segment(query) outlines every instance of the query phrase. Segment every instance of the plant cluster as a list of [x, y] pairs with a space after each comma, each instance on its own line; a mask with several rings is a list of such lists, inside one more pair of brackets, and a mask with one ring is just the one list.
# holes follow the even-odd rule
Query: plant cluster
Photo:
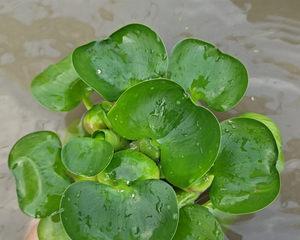
[[[77, 48], [67, 57], [46, 69], [33, 79], [31, 87], [33, 96], [46, 108], [56, 111], [70, 111], [82, 101], [88, 109], [79, 123], [83, 130], [63, 144], [56, 133], [48, 131], [30, 133], [19, 140], [13, 147], [9, 155], [9, 167], [15, 177], [19, 206], [24, 213], [40, 220], [38, 230], [39, 240], [58, 240], [153, 240], [224, 239], [224, 234], [217, 218], [222, 213], [234, 215], [252, 213], [262, 209], [274, 201], [280, 190], [280, 172], [284, 166], [280, 133], [274, 122], [267, 117], [256, 113], [248, 113], [220, 122], [212, 111], [224, 112], [234, 107], [244, 96], [248, 82], [247, 70], [239, 60], [222, 52], [209, 43], [195, 39], [185, 39], [176, 45], [169, 57], [161, 38], [148, 27], [140, 24], [130, 24], [115, 32], [106, 39], [92, 42]], [[195, 202], [203, 192], [209, 193], [209, 200], [202, 205]], [[105, 100], [95, 104], [88, 97], [93, 93], [98, 94]]]

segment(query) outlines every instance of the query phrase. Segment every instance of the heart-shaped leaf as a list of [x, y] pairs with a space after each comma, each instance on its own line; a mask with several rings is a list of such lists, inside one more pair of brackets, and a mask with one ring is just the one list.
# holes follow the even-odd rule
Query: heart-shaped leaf
[[110, 37], [102, 41], [95, 41], [76, 49], [73, 53], [73, 63], [76, 70], [80, 77], [90, 86], [106, 99], [110, 101], [116, 100], [123, 91], [129, 87], [141, 81], [162, 76], [165, 76], [168, 62], [166, 50], [164, 45], [158, 35], [149, 28], [140, 24], [130, 24], [113, 33]]
[[224, 240], [224, 234], [220, 225], [213, 215], [205, 207], [198, 205], [187, 205], [180, 209], [180, 216], [177, 230], [173, 240]]
[[123, 180], [127, 182], [132, 182], [138, 180], [155, 179], [159, 179], [159, 169], [153, 160], [148, 157], [142, 153], [134, 150], [129, 149], [127, 150], [120, 151], [114, 154], [114, 156], [112, 160], [106, 169], [102, 172], [98, 178], [113, 180]]
[[78, 105], [81, 101], [83, 97], [87, 94], [88, 90], [87, 86], [80, 80], [76, 72], [73, 67], [72, 60], [72, 55], [70, 55], [55, 64], [50, 66], [37, 76], [33, 80], [31, 84], [31, 90], [33, 95], [40, 104], [47, 108], [51, 110], [58, 111], [68, 111], [72, 109]]
[[71, 240], [65, 231], [63, 226], [60, 220], [59, 215], [55, 215], [53, 216], [41, 219], [38, 225], [38, 231], [37, 229], [38, 235], [38, 239], [41, 240]]
[[276, 166], [278, 155], [276, 143], [271, 131], [262, 123], [256, 120], [248, 118], [234, 118], [221, 123], [222, 133], [221, 149], [214, 166], [214, 173], [215, 177], [212, 184], [210, 192], [210, 197], [212, 202], [215, 207], [225, 212], [236, 214], [249, 213], [257, 211], [267, 206], [275, 199], [279, 192], [280, 186], [280, 178]]
[[134, 86], [123, 93], [107, 115], [115, 131], [122, 136], [128, 139], [134, 140], [146, 138], [150, 138], [156, 140], [161, 150], [161, 166], [166, 179], [176, 186], [183, 188], [187, 188], [210, 169], [214, 162], [218, 152], [220, 139], [220, 130], [218, 121], [212, 113], [205, 108], [194, 105], [187, 96], [182, 88], [174, 82], [164, 79], [157, 79], [144, 82]]
[[110, 186], [93, 182], [77, 182], [71, 185], [66, 191], [61, 202], [61, 206], [64, 210], [61, 214], [62, 222], [67, 233], [74, 240], [95, 240], [121, 239], [140, 240], [156, 240], [158, 239], [171, 240], [176, 230], [178, 219], [178, 210], [175, 193], [171, 186], [164, 182], [159, 180], [147, 180], [145, 181], [137, 181], [131, 186], [124, 185]]
[[13, 172], [16, 182], [19, 205], [23, 212], [30, 216], [41, 218], [46, 217], [58, 210], [61, 195], [66, 188], [70, 183], [64, 172], [60, 157], [61, 149], [61, 142], [55, 133], [46, 131], [42, 131], [29, 134], [20, 139], [13, 147], [9, 155], [9, 167]]
[[63, 147], [62, 154], [62, 159], [63, 163], [69, 172], [77, 176], [84, 176], [91, 177], [96, 175], [101, 172], [107, 167], [111, 160], [114, 152], [113, 148], [111, 144], [103, 140], [95, 138], [83, 137], [77, 137], [72, 139]]
[[169, 78], [175, 81], [188, 91], [194, 101], [202, 100], [211, 108], [217, 111], [227, 111], [236, 105], [242, 98], [247, 88], [248, 80], [247, 71], [241, 62], [235, 58], [224, 53], [223, 53], [214, 46], [206, 42], [196, 39], [185, 39], [176, 45], [170, 58], [169, 70]]
[[275, 139], [277, 145], [278, 151], [278, 160], [276, 166], [278, 171], [281, 172], [283, 171], [285, 162], [284, 157], [282, 143], [282, 139], [281, 135], [280, 130], [275, 122], [270, 118], [264, 115], [263, 115], [256, 113], [246, 113], [244, 114], [243, 114], [239, 117], [247, 118], [251, 118], [259, 121], [266, 125], [272, 133]]

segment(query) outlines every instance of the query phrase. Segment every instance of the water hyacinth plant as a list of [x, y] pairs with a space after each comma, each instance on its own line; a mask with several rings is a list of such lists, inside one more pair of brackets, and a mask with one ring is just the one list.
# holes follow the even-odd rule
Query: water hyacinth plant
[[[266, 207], [276, 199], [280, 189], [280, 174], [284, 161], [279, 129], [270, 118], [256, 113], [248, 113], [220, 122], [211, 110], [223, 112], [232, 109], [244, 96], [248, 82], [247, 70], [239, 60], [222, 52], [210, 43], [195, 39], [186, 39], [178, 43], [169, 56], [160, 37], [148, 27], [140, 24], [130, 24], [118, 30], [104, 40], [91, 42], [75, 49], [71, 54], [55, 64], [50, 66], [32, 80], [31, 91], [36, 100], [45, 107], [54, 111], [70, 111], [81, 102], [88, 108], [80, 123], [84, 131], [72, 137], [63, 146], [57, 134], [49, 131], [34, 132], [22, 137], [13, 147], [9, 155], [9, 166], [15, 178], [20, 209], [29, 216], [39, 218], [38, 235], [40, 240], [84, 240], [153, 240], [224, 239], [222, 228], [214, 214], [215, 210], [233, 215], [253, 213]], [[100, 95], [104, 100], [94, 104], [89, 97], [92, 93]], [[204, 192], [209, 194], [209, 199], [201, 205], [197, 200]]]

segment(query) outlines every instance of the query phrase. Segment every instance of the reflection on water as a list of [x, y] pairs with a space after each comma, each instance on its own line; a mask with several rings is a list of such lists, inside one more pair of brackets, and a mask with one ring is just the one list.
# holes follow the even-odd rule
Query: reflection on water
[[80, 0], [65, 1], [53, 0], [0, 0], [0, 134], [0, 239], [22, 239], [29, 219], [20, 212], [17, 205], [14, 182], [7, 168], [7, 155], [13, 143], [20, 137], [29, 132], [44, 129], [53, 130], [62, 133], [62, 129], [84, 110], [79, 108], [67, 114], [50, 112], [42, 108], [31, 98], [29, 90], [30, 82], [33, 76], [49, 64], [53, 63], [67, 54], [75, 47], [96, 38], [101, 38], [127, 23], [140, 22], [150, 25], [164, 38], [169, 51], [176, 42], [184, 37], [197, 37], [216, 43], [221, 49], [237, 56], [247, 65], [251, 79], [245, 100], [229, 113], [217, 115], [224, 119], [242, 112], [253, 111], [268, 114], [279, 124], [283, 132], [287, 165], [282, 177], [282, 191], [277, 201], [261, 212], [243, 217], [237, 223], [233, 224], [228, 232], [228, 238], [234, 240], [246, 240], [261, 239], [266, 240], [299, 239], [300, 231], [300, 128], [298, 123], [300, 102], [300, 67], [300, 0], [233, 0], [229, 1], [209, 0], [157, 0], [153, 1], [139, 0], [92, 0], [88, 1]]

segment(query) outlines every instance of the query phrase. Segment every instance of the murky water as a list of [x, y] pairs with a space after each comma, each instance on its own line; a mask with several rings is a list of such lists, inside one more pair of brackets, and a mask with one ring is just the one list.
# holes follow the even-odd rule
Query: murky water
[[299, 122], [300, 114], [300, 0], [182, 0], [158, 0], [154, 1], [142, 0], [112, 0], [108, 1], [94, 0], [72, 0], [67, 1], [53, 0], [0, 0], [0, 206], [0, 239], [7, 240], [23, 239], [29, 219], [19, 211], [17, 204], [14, 181], [7, 168], [7, 155], [13, 143], [27, 132], [44, 129], [62, 132], [65, 126], [81, 109], [66, 114], [49, 112], [38, 105], [31, 97], [29, 87], [32, 78], [45, 67], [63, 57], [75, 47], [96, 38], [102, 38], [126, 23], [139, 22], [152, 26], [164, 39], [169, 50], [179, 40], [185, 37], [194, 37], [204, 39], [217, 44], [222, 50], [230, 52], [239, 58], [247, 65], [250, 76], [250, 83], [246, 99], [226, 116], [248, 111], [254, 111], [267, 114], [278, 122], [283, 132], [285, 154], [287, 162], [282, 177], [282, 191], [277, 201], [261, 212], [244, 217], [231, 227], [228, 237], [233, 240], [251, 240], [255, 239], [272, 240], [299, 240], [300, 230], [300, 128]]

